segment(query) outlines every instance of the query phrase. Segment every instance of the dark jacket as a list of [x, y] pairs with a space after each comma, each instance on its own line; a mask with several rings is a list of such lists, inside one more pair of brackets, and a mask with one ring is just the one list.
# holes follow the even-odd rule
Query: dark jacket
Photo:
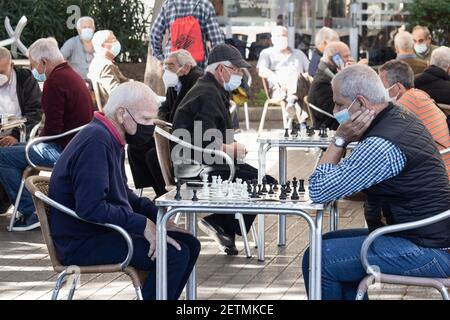
[[[41, 91], [38, 84], [30, 70], [27, 69], [14, 67], [17, 77], [17, 95], [22, 115], [27, 119], [26, 125], [27, 139], [33, 127], [41, 121], [42, 114], [41, 105]], [[14, 128], [11, 135], [20, 141], [20, 129]]]
[[180, 77], [181, 87], [179, 95], [174, 87], [168, 88], [166, 95], [166, 101], [162, 103], [158, 111], [158, 118], [167, 122], [172, 123], [176, 111], [178, 106], [185, 96], [189, 91], [196, 83], [199, 78], [205, 74], [202, 69], [198, 67], [193, 67], [187, 75]]
[[317, 49], [315, 49], [312, 56], [309, 66], [309, 68], [308, 72], [310, 76], [314, 77], [316, 73], [321, 59], [323, 55], [324, 54]]
[[[322, 61], [320, 63], [308, 94], [308, 102], [333, 115], [334, 104], [333, 93], [331, 84], [332, 76], [337, 73], [336, 68], [329, 65]], [[334, 119], [316, 111], [311, 110], [315, 119], [315, 128], [317, 129], [324, 126], [332, 130], [336, 130], [338, 126], [338, 122]]]
[[[365, 207], [366, 218], [370, 231], [380, 226], [379, 218], [382, 211], [388, 225], [392, 225], [417, 221], [440, 214], [450, 208], [450, 191], [447, 173], [441, 156], [430, 134], [421, 121], [413, 115], [395, 105], [391, 104], [377, 116], [368, 129], [362, 139], [370, 137], [378, 137], [390, 141], [402, 151], [406, 158], [406, 164], [402, 171], [396, 176], [381, 182], [363, 191], [367, 196]], [[420, 246], [435, 248], [445, 248], [450, 247], [450, 218], [441, 222], [428, 226], [398, 233], [398, 235], [411, 241]]]
[[434, 65], [431, 65], [422, 73], [418, 75], [415, 80], [415, 87], [428, 93], [432, 99], [434, 99], [436, 103], [450, 104], [450, 75], [442, 69]]

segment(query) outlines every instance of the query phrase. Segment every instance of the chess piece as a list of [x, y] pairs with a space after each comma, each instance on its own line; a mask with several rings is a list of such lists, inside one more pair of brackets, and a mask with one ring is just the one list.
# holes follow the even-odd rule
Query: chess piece
[[267, 184], [267, 179], [264, 177], [262, 180], [263, 184], [262, 193], [266, 194], [268, 191], [266, 186]]
[[297, 187], [298, 185], [298, 181], [296, 177], [294, 177], [292, 183], [293, 187]]
[[197, 201], [199, 200], [197, 196], [197, 190], [193, 190], [193, 196], [192, 201], [196, 202]]
[[268, 192], [269, 195], [273, 195], [274, 193], [274, 188], [273, 190], [274, 185], [275, 184], [271, 183], [269, 184], [270, 188]]
[[293, 187], [293, 191], [291, 196], [291, 200], [299, 200], [299, 196], [297, 190], [297, 183], [296, 178], [294, 178]]
[[253, 184], [253, 190], [251, 196], [251, 198], [259, 198], [258, 194], [257, 193], [257, 185], [255, 184]]
[[279, 183], [276, 179], [274, 185], [273, 189], [274, 191], [278, 191], [279, 190], [278, 185]]
[[301, 179], [299, 181], [299, 187], [298, 191], [301, 192], [305, 192], [305, 189], [304, 184], [305, 180]]
[[281, 192], [279, 198], [281, 200], [286, 200], [287, 198], [286, 187], [287, 186], [283, 185], [281, 187]]
[[292, 127], [291, 136], [294, 137], [298, 137], [299, 129], [299, 124], [295, 122], [293, 124], [292, 122]]
[[286, 183], [286, 191], [287, 193], [291, 193], [292, 189], [291, 188], [291, 183], [292, 182], [288, 181]]
[[284, 137], [287, 138], [289, 138], [289, 129], [287, 128], [286, 127]]
[[259, 195], [263, 195], [262, 188], [261, 189], [261, 184], [258, 184], [258, 190], [257, 194]]
[[178, 180], [178, 182], [176, 182], [176, 191], [175, 200], [179, 201], [182, 200], [181, 193], [181, 184]]
[[311, 137], [315, 135], [315, 131], [314, 128], [308, 128], [307, 130], [307, 134], [310, 138]]
[[246, 181], [247, 185], [247, 192], [250, 193], [252, 192], [252, 181], [250, 180], [248, 180]]

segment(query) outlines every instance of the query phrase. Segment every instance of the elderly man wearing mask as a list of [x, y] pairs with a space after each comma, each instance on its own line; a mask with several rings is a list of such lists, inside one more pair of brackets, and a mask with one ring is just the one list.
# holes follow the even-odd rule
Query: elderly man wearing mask
[[[142, 288], [143, 299], [155, 299], [156, 287], [156, 227], [157, 207], [147, 198], [137, 196], [127, 187], [124, 162], [126, 144], [133, 144], [155, 128], [153, 122], [156, 117], [158, 103], [157, 96], [149, 87], [139, 82], [130, 82], [118, 86], [112, 93], [103, 113], [96, 112], [91, 123], [80, 132], [62, 154], [52, 173], [49, 194], [52, 199], [76, 211], [81, 218], [94, 223], [110, 223], [124, 228], [131, 236], [134, 246], [134, 250], [130, 265], [149, 274]], [[87, 266], [101, 264], [116, 264], [123, 260], [128, 250], [125, 242], [119, 233], [74, 219], [52, 207], [50, 217], [50, 231], [53, 237], [58, 258], [66, 265], [78, 265]], [[200, 244], [196, 238], [171, 223], [168, 230], [168, 295], [169, 299], [177, 299], [181, 294], [199, 254]]]
[[259, 76], [267, 79], [270, 92], [270, 98], [276, 100], [287, 100], [287, 110], [291, 119], [296, 116], [294, 105], [298, 98], [297, 94], [298, 90], [297, 86], [299, 82], [298, 80], [300, 75], [307, 72], [309, 67], [309, 61], [305, 54], [300, 50], [288, 47], [288, 32], [287, 28], [281, 26], [277, 26], [272, 29], [272, 39], [273, 47], [268, 48], [263, 50], [260, 55], [257, 66]]
[[428, 62], [430, 61], [432, 52], [439, 47], [432, 44], [432, 38], [431, 33], [428, 27], [422, 26], [415, 26], [412, 32], [412, 35], [414, 43], [414, 50], [417, 57], [418, 58]]
[[77, 28], [78, 36], [73, 37], [66, 41], [62, 47], [61, 52], [64, 58], [69, 64], [83, 79], [87, 79], [87, 76], [90, 64], [94, 57], [94, 48], [92, 43], [92, 39], [95, 31], [95, 21], [90, 17], [85, 16], [78, 19], [76, 26]]
[[94, 58], [91, 63], [89, 69], [88, 78], [92, 81], [93, 85], [97, 85], [99, 92], [102, 106], [105, 105], [112, 90], [123, 83], [129, 81], [129, 79], [123, 75], [114, 60], [121, 53], [121, 45], [111, 30], [102, 30], [96, 32], [92, 40], [93, 46], [95, 51]]

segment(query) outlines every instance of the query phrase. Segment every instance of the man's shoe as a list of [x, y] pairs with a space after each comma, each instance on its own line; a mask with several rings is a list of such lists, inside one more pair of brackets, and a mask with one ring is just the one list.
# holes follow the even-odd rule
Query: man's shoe
[[234, 255], [238, 255], [239, 252], [235, 245], [231, 245], [233, 246], [221, 246], [221, 250], [228, 255], [232, 256]]
[[32, 215], [28, 216], [23, 216], [16, 220], [13, 225], [12, 231], [14, 231], [19, 232], [32, 230], [37, 228], [40, 227], [40, 223], [38, 217], [34, 212]]
[[234, 247], [235, 249], [235, 243], [234, 239], [225, 232], [222, 227], [213, 222], [207, 221], [205, 219], [201, 219], [198, 224], [200, 229], [217, 242], [221, 247], [230, 248]]

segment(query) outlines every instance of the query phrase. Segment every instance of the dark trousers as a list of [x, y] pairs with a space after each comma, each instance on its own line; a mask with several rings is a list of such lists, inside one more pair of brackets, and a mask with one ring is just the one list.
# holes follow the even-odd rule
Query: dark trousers
[[135, 187], [138, 189], [148, 187], [152, 187], [158, 197], [166, 193], [165, 185], [158, 159], [156, 149], [154, 138], [153, 138], [147, 143], [139, 146], [131, 145], [128, 146], [128, 157]]
[[[214, 214], [204, 218], [208, 221], [211, 221], [221, 226], [228, 235], [233, 238], [237, 235], [242, 236], [241, 230], [238, 222], [233, 215]], [[236, 167], [236, 171], [235, 178], [243, 179], [244, 182], [248, 180], [253, 180], [258, 178], [258, 170], [255, 168], [247, 164], [237, 164]], [[255, 219], [256, 215], [243, 215], [247, 233], [249, 231]], [[224, 179], [228, 179], [229, 175], [229, 170], [227, 169], [214, 171], [208, 175], [211, 176], [220, 176]], [[266, 176], [267, 183], [274, 183], [274, 178], [270, 176]]]
[[[178, 251], [170, 244], [167, 245], [168, 299], [175, 300], [179, 298], [194, 266], [198, 257], [201, 246], [199, 241], [191, 235], [178, 232], [168, 232], [168, 235], [175, 239], [180, 245], [182, 249]], [[114, 264], [122, 262], [125, 259], [128, 249], [125, 241], [121, 235], [115, 232], [109, 232], [89, 239], [83, 243], [80, 247], [63, 262], [66, 265], [71, 265], [86, 266], [104, 264]], [[134, 247], [134, 252], [130, 265], [139, 270], [148, 271], [149, 275], [142, 287], [142, 293], [145, 300], [156, 300], [156, 261], [152, 261], [148, 256], [149, 250], [149, 243], [143, 236], [132, 236]]]

